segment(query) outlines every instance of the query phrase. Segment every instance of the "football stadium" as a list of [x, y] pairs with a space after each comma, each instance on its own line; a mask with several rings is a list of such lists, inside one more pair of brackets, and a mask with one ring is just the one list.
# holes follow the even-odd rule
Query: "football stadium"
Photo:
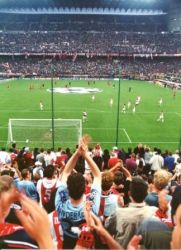
[[143, 249], [181, 249], [181, 123], [181, 0], [38, 0], [0, 0], [0, 185], [0, 246], [4, 249], [124, 249], [132, 250]]

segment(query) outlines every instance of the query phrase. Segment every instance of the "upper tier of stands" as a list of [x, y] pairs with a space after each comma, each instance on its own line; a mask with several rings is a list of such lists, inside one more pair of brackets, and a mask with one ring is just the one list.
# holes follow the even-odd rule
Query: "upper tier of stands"
[[0, 53], [56, 53], [61, 52], [69, 53], [73, 52], [80, 53], [94, 53], [98, 54], [102, 53], [115, 53], [128, 55], [137, 54], [181, 54], [181, 34], [159, 33], [137, 33], [115, 32], [72, 32], [21, 32], [20, 33], [4, 32], [0, 33]]

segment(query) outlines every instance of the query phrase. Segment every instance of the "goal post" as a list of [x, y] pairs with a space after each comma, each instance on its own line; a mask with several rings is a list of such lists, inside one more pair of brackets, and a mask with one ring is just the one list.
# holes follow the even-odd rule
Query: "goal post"
[[[9, 119], [8, 128], [8, 138], [7, 145], [15, 141], [19, 146], [40, 147], [44, 147], [48, 148], [52, 147], [52, 119]], [[55, 147], [75, 147], [82, 135], [82, 119], [54, 119], [54, 143]]]

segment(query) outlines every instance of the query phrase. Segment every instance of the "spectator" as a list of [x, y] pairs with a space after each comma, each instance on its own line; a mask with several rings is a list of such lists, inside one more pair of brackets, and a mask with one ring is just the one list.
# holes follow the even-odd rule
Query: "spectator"
[[[11, 177], [7, 176], [0, 176], [0, 184], [1, 188], [0, 193], [1, 193], [0, 198], [0, 218], [1, 222], [0, 233], [1, 248], [11, 249], [11, 248], [15, 249], [20, 248], [26, 248], [37, 249], [37, 243], [41, 249], [53, 249], [53, 244], [49, 230], [49, 225], [47, 216], [45, 212], [33, 201], [23, 195], [20, 195], [15, 189], [13, 185], [13, 181]], [[3, 223], [9, 213], [11, 204], [16, 201], [21, 203], [22, 210], [16, 210], [16, 214], [21, 223], [23, 227], [19, 225], [8, 223]], [[40, 231], [39, 226], [43, 224], [43, 226]]]
[[122, 207], [124, 203], [125, 207], [130, 201], [128, 193], [129, 193], [129, 187], [132, 180], [132, 177], [130, 173], [124, 166], [122, 161], [119, 161], [113, 168], [108, 171], [114, 171], [114, 183], [111, 188], [111, 191], [115, 194], [120, 194], [123, 198], [123, 203], [121, 200], [121, 205]]
[[5, 151], [7, 150], [3, 147], [0, 152], [0, 165], [7, 164], [11, 162], [10, 156], [8, 152]]
[[136, 161], [136, 157], [134, 153], [132, 153], [129, 159], [126, 159], [126, 167], [131, 174], [132, 174], [132, 176], [135, 171], [137, 167]]
[[[174, 229], [172, 234], [172, 228], [168, 227], [168, 224], [169, 216], [166, 216], [163, 221], [154, 220], [152, 219], [145, 219], [136, 233], [142, 236], [142, 240], [141, 244], [147, 249], [171, 249], [179, 249], [180, 247], [178, 247], [179, 241], [175, 236], [175, 231], [179, 232], [177, 226]], [[181, 191], [180, 187], [178, 188], [177, 188], [173, 194], [173, 197], [171, 203], [172, 227], [173, 226], [178, 225], [178, 219], [180, 216], [180, 209], [179, 209], [181, 202]], [[167, 206], [169, 205], [167, 201]], [[177, 246], [178, 248], [174, 248]], [[178, 234], [177, 237], [179, 236]]]
[[40, 152], [36, 157], [36, 161], [43, 163], [42, 164], [42, 166], [45, 166], [45, 156], [46, 156], [44, 148], [42, 148], [41, 147]]
[[110, 154], [108, 149], [105, 149], [103, 152], [103, 157], [102, 155], [103, 161], [102, 165], [103, 163], [102, 168], [104, 170], [105, 170], [109, 168], [108, 166], [108, 162], [110, 158]]
[[157, 153], [155, 155], [154, 154], [150, 160], [151, 170], [153, 174], [155, 171], [156, 171], [161, 169], [164, 165], [164, 160], [162, 156], [161, 155], [161, 150], [159, 149], [157, 149]]
[[106, 221], [105, 225], [108, 230], [115, 238], [119, 243], [122, 247], [126, 248], [129, 242], [132, 237], [136, 232], [136, 230], [144, 219], [147, 218], [154, 216], [155, 210], [156, 212], [156, 207], [151, 207], [147, 206], [144, 202], [144, 200], [147, 194], [147, 191], [148, 187], [146, 183], [142, 179], [138, 177], [134, 177], [130, 185], [130, 198], [132, 202], [131, 202], [127, 208], [118, 208], [115, 214], [108, 218]]
[[[109, 216], [110, 216], [115, 213], [116, 209], [120, 206], [124, 206], [124, 202], [122, 197], [117, 193], [113, 193], [111, 189], [114, 179], [114, 175], [113, 173], [109, 171], [106, 171], [102, 173], [102, 189], [101, 202], [100, 206], [99, 215], [103, 220], [103, 221]], [[121, 202], [120, 200], [121, 198]]]
[[33, 177], [38, 174], [40, 177], [41, 178], [43, 178], [44, 174], [44, 168], [42, 167], [42, 163], [40, 161], [36, 161], [34, 165], [34, 167], [32, 171], [33, 173]]
[[[166, 188], [168, 184], [171, 177], [171, 176], [168, 171], [164, 170], [159, 170], [155, 172], [153, 180], [152, 191], [146, 196], [145, 201], [148, 205], [153, 206], [159, 207], [158, 200], [158, 195], [160, 191]], [[168, 199], [171, 200], [171, 198], [172, 197], [168, 196]]]
[[175, 165], [175, 159], [172, 155], [172, 154], [171, 150], [166, 157], [164, 159], [164, 166], [167, 170], [168, 169], [169, 172], [173, 173], [173, 172]]
[[177, 174], [179, 174], [180, 173], [181, 175], [181, 158], [178, 158], [176, 164], [175, 169], [174, 169]]
[[28, 197], [36, 201], [40, 200], [39, 199], [38, 193], [34, 184], [31, 180], [31, 174], [29, 170], [27, 169], [23, 169], [21, 173], [22, 177], [22, 180], [17, 183], [17, 187], [19, 191], [23, 192]]
[[45, 177], [44, 178], [39, 180], [37, 184], [37, 189], [39, 196], [40, 200], [40, 204], [47, 212], [48, 213], [53, 212], [55, 209], [54, 201], [55, 195], [56, 190], [60, 183], [59, 182], [55, 176], [55, 169], [53, 165], [48, 165], [45, 170], [44, 175], [45, 173]]
[[90, 168], [94, 177], [93, 186], [92, 184], [90, 198], [92, 202], [92, 211], [97, 214], [98, 214], [100, 204], [101, 186], [101, 175], [99, 170], [97, 166], [92, 159], [87, 151], [86, 142], [83, 137], [78, 148], [69, 160], [64, 168], [60, 186], [57, 191], [55, 201], [56, 209], [58, 212], [58, 216], [62, 226], [64, 237], [63, 248], [73, 248], [75, 245], [78, 238], [79, 228], [80, 224], [84, 221], [83, 206], [84, 202], [85, 180], [82, 174], [78, 173], [72, 173], [73, 170], [80, 155], [82, 155], [89, 165]]
[[150, 170], [151, 167], [150, 162], [150, 161], [153, 155], [153, 153], [151, 152], [149, 147], [146, 147], [145, 149], [144, 158], [145, 162], [145, 166], [143, 170], [143, 173], [148, 174]]

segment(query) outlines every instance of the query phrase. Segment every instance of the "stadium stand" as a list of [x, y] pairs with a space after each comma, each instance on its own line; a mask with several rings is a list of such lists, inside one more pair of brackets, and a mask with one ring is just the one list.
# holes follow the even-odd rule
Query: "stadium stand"
[[122, 77], [126, 79], [133, 79], [152, 80], [157, 79], [160, 77], [164, 78], [169, 75], [173, 77], [179, 76], [181, 62], [180, 58], [175, 59], [171, 58], [163, 60], [164, 59], [155, 59], [137, 58], [133, 59], [125, 58], [119, 59], [107, 58], [99, 57], [101, 58], [94, 57], [90, 58], [84, 57], [77, 58], [75, 61], [68, 57], [60, 60], [58, 55], [56, 58], [51, 58], [47, 57], [42, 59], [39, 57], [31, 57], [25, 58], [23, 57], [19, 57], [15, 59], [11, 59], [6, 57], [0, 59], [1, 63], [0, 68], [1, 75], [6, 76], [21, 76], [30, 77], [34, 76], [43, 77], [49, 77], [51, 74], [51, 69], [53, 64], [54, 72], [54, 76], [59, 77], [70, 77], [74, 75], [87, 75], [93, 78], [112, 78], [119, 77], [119, 68], [121, 64], [122, 70]]
[[134, 54], [176, 54], [181, 52], [180, 38], [180, 34], [158, 33], [154, 34], [150, 33], [142, 33], [144, 34], [137, 33], [115, 32], [110, 32], [106, 31], [100, 32], [65, 32], [56, 32], [50, 31], [42, 32], [17, 32], [16, 33], [4, 32], [0, 34], [0, 41], [1, 45], [0, 52], [3, 53], [54, 53], [89, 53], [99, 54], [112, 53], [123, 54], [128, 56]]

